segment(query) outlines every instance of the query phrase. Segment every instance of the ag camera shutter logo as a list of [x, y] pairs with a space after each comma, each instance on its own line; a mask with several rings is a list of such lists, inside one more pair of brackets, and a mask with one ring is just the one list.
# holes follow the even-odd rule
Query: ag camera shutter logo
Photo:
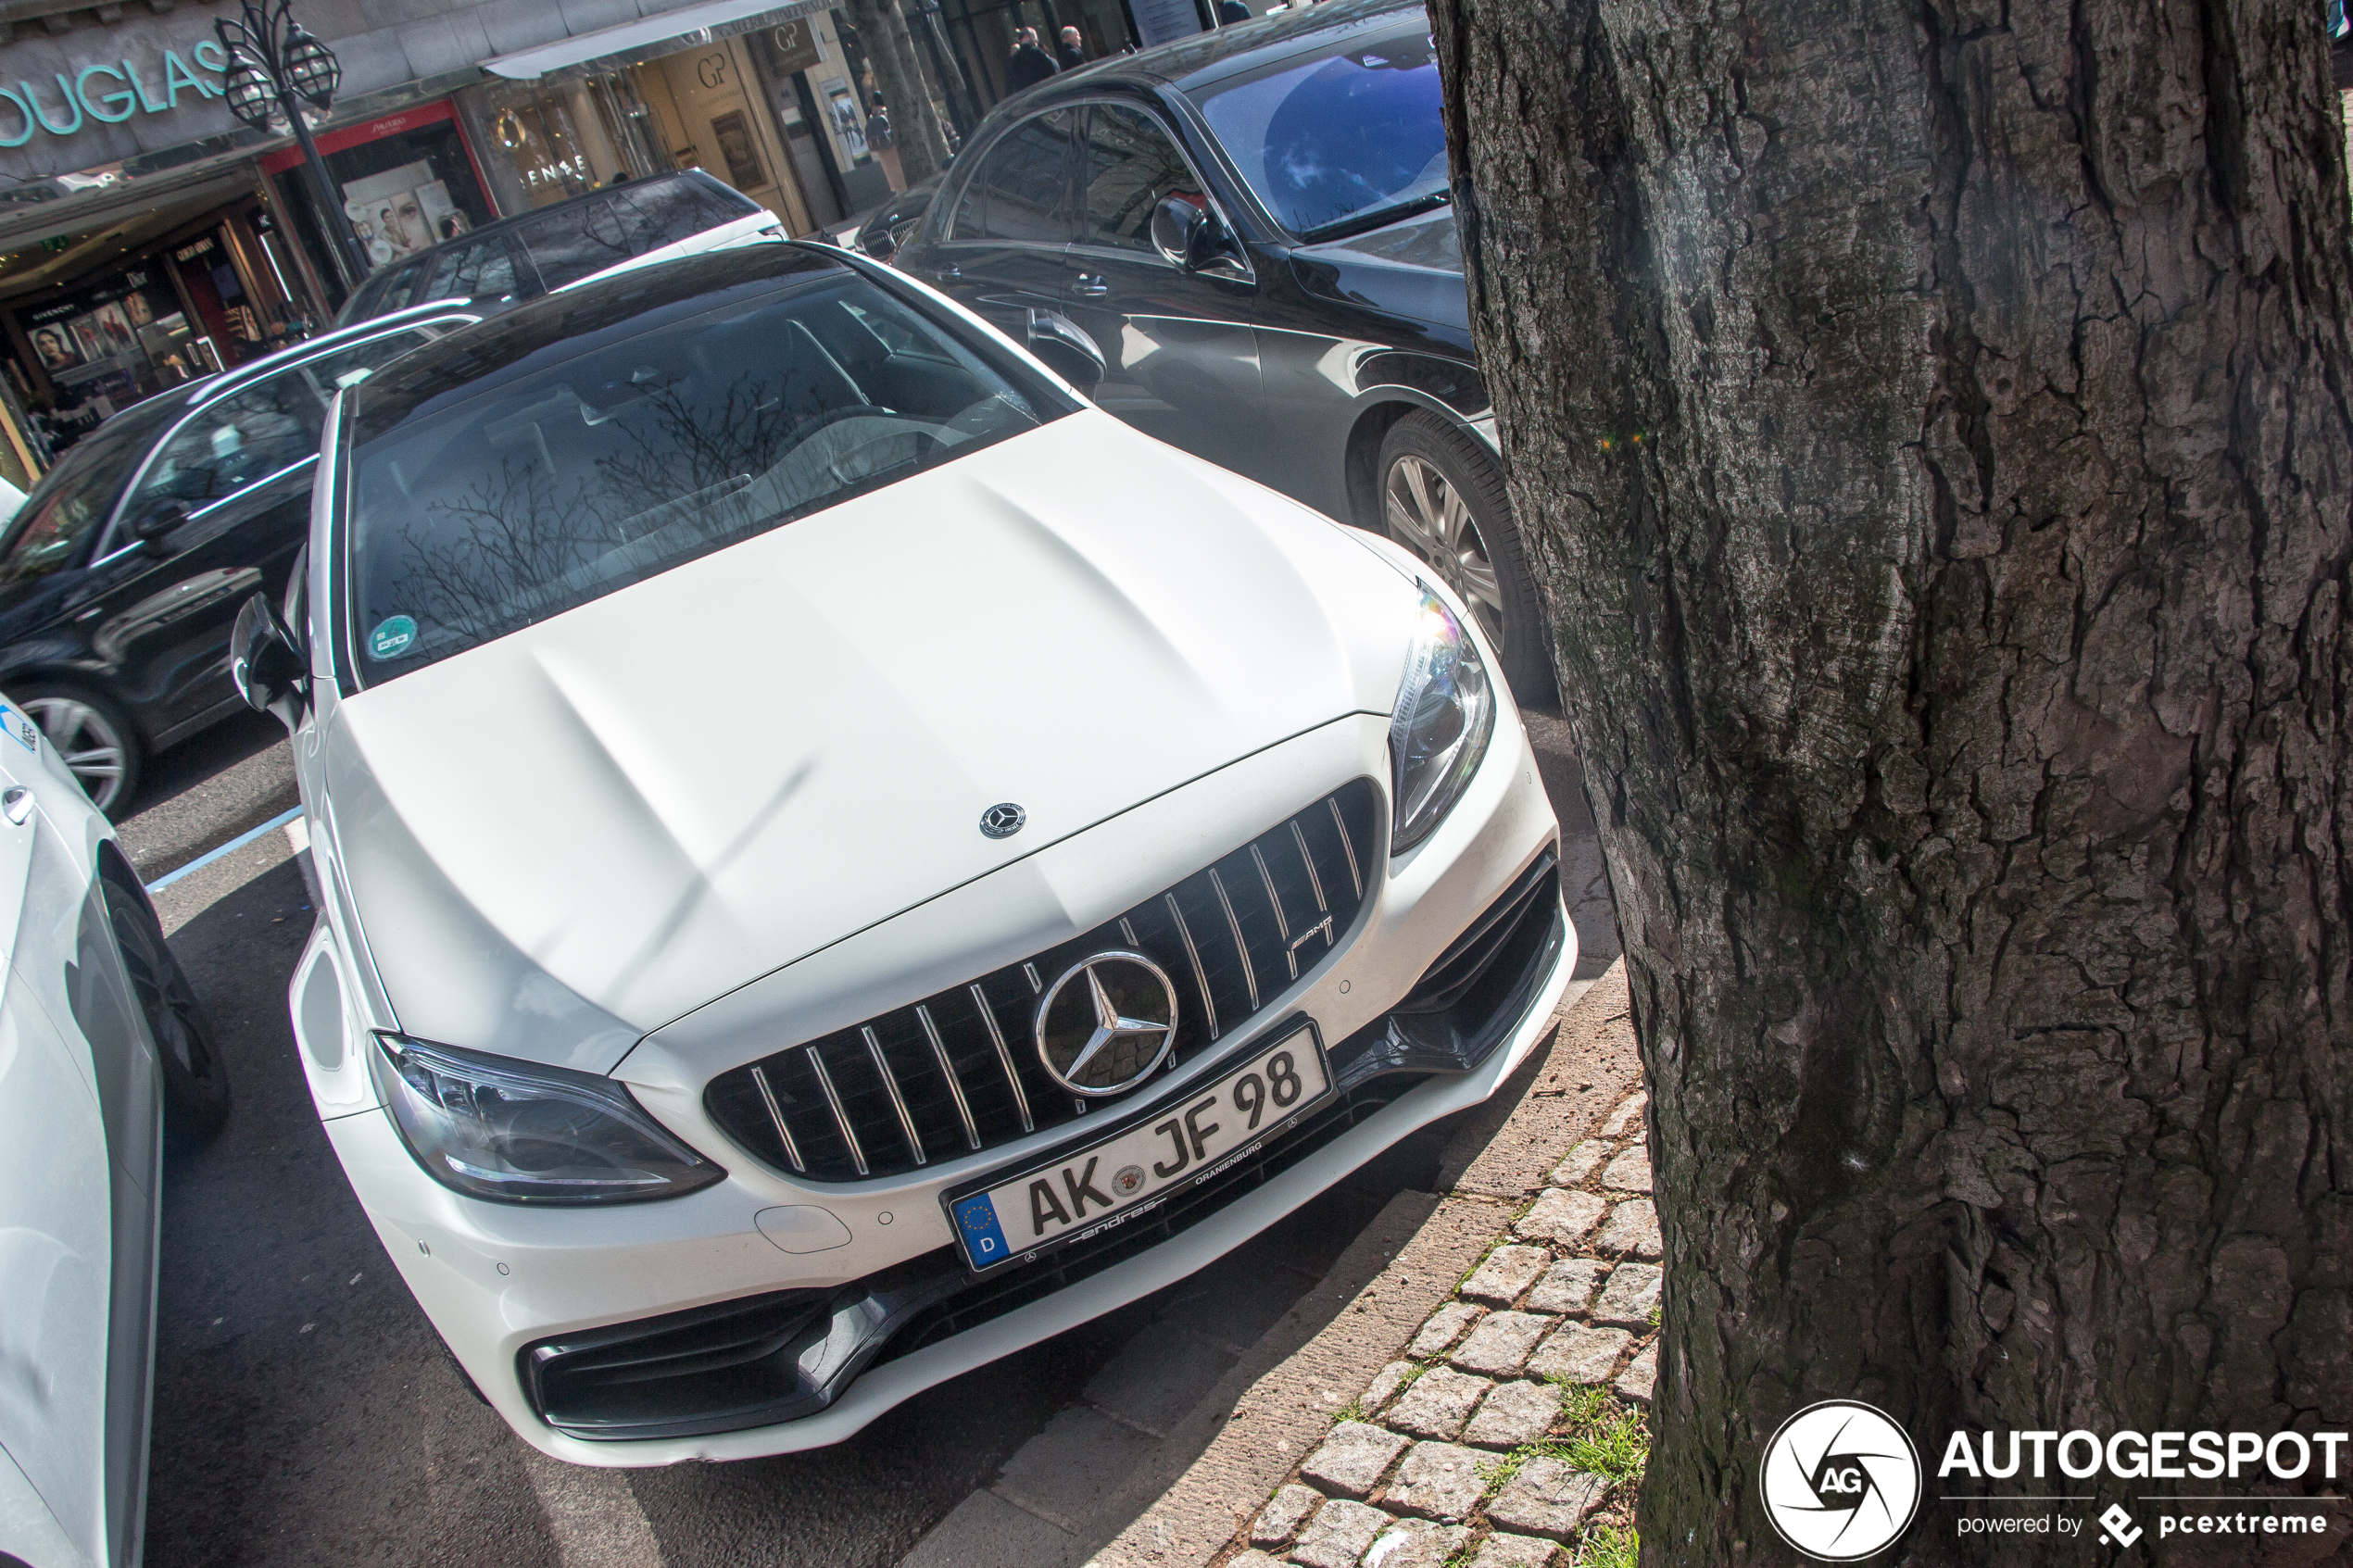
[[1902, 1427], [1877, 1408], [1853, 1400], [1828, 1400], [1805, 1408], [1781, 1424], [1767, 1447], [1761, 1480], [1768, 1516], [1783, 1539], [1801, 1554], [1818, 1562], [1847, 1562], [1868, 1558], [1894, 1542], [1911, 1524], [1920, 1499], [1923, 1472], [1918, 1451]]

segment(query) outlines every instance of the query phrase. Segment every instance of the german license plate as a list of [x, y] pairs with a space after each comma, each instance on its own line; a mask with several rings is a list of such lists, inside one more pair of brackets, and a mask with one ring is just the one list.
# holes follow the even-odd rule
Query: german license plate
[[971, 1269], [983, 1271], [1134, 1219], [1189, 1183], [1206, 1180], [1267, 1133], [1284, 1126], [1331, 1092], [1328, 1073], [1314, 1025], [1302, 1023], [1220, 1080], [1089, 1147], [975, 1193], [948, 1200], [951, 1222]]

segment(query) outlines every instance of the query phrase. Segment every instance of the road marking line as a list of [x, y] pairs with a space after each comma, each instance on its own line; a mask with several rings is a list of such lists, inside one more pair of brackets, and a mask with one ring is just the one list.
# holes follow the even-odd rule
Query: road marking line
[[302, 809], [297, 807], [265, 822], [145, 885], [145, 889], [150, 895], [250, 844], [273, 830], [286, 826], [303, 816]]

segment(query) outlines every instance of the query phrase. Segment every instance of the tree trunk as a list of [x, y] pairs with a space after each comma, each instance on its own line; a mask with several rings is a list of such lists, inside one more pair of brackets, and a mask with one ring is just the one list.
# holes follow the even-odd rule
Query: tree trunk
[[[1668, 1272], [1652, 1461], [1641, 1500], [1645, 1565], [1791, 1561], [1757, 1496], [1762, 1450], [1783, 1418], [1825, 1397], [1869, 1400], [1908, 1428], [1927, 1466], [1922, 1513], [1888, 1562], [2026, 1563], [2108, 1559], [2091, 1515], [2135, 1494], [2267, 1488], [2115, 1481], [1939, 1484], [1936, 1464], [1955, 1431], [2345, 1428], [2353, 1419], [2353, 909], [2347, 607], [2353, 519], [2346, 157], [2317, 6], [2302, 0], [1432, 0], [1473, 317], [1616, 895], [1645, 1064]], [[2095, 1495], [2082, 1537], [1962, 1537], [1940, 1493], [2009, 1489]], [[2145, 1508], [2135, 1562], [2305, 1562], [2346, 1548], [2348, 1509], [2324, 1539], [2159, 1537]]]
[[849, 0], [848, 6], [875, 71], [876, 83], [889, 107], [896, 146], [907, 183], [911, 186], [931, 177], [946, 166], [948, 150], [921, 61], [895, 0]]

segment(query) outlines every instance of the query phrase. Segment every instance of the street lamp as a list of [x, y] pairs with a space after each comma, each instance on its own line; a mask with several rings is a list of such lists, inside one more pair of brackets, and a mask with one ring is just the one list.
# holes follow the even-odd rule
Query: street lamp
[[290, 17], [291, 0], [244, 0], [242, 20], [216, 19], [216, 32], [228, 58], [223, 92], [232, 113], [246, 125], [267, 132], [281, 122], [292, 132], [314, 181], [322, 226], [341, 254], [347, 283], [357, 284], [373, 267], [351, 225], [305, 119], [299, 98], [324, 112], [340, 82], [340, 65], [330, 47]]

